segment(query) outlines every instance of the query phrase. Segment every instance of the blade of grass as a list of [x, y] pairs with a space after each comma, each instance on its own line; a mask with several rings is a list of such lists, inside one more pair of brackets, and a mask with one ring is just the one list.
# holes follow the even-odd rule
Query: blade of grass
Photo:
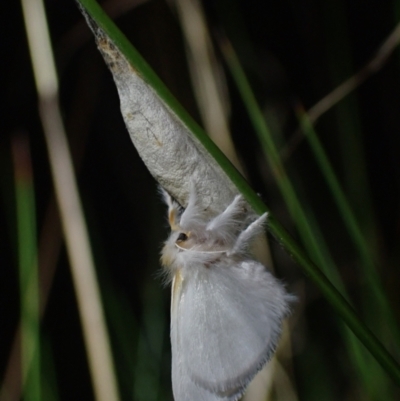
[[156, 401], [159, 397], [160, 390], [161, 362], [165, 329], [167, 325], [166, 318], [163, 312], [165, 310], [163, 303], [163, 297], [153, 279], [145, 284], [142, 293], [143, 307], [144, 305], [141, 329], [140, 331], [137, 352], [137, 361], [135, 371], [134, 385], [135, 389], [135, 399], [143, 399], [151, 401]]
[[21, 356], [23, 397], [25, 401], [36, 401], [41, 399], [40, 332], [39, 307], [39, 293], [36, 228], [36, 218], [33, 183], [28, 141], [26, 137], [14, 138], [13, 145], [13, 151], [15, 171], [15, 179], [16, 201], [18, 241], [20, 297], [21, 325]]
[[305, 247], [315, 263], [321, 266], [327, 263], [332, 263], [322, 253], [302, 208], [296, 192], [289, 178], [268, 126], [249, 85], [235, 53], [231, 45], [225, 39], [222, 43], [223, 54], [238, 87], [254, 128], [277, 183], [286, 203], [290, 213], [295, 223]]
[[370, 251], [367, 243], [344, 193], [325, 152], [306, 113], [302, 110], [298, 109], [297, 114], [300, 124], [302, 130], [308, 140], [320, 169], [323, 174], [336, 204], [351, 237], [357, 249], [361, 259], [362, 265], [362, 272], [365, 276], [370, 289], [371, 289], [376, 301], [389, 324], [396, 343], [400, 343], [400, 335], [398, 327], [393, 311], [385, 294], [380, 278], [378, 274], [373, 256]]
[[[364, 386], [358, 389], [361, 399], [379, 400], [383, 392], [387, 392], [390, 385], [388, 377], [373, 358], [343, 321], [339, 321], [339, 329], [342, 336], [351, 362], [350, 369], [355, 370]], [[325, 261], [320, 267], [328, 278], [343, 295], [347, 300], [351, 299], [348, 294], [339, 272], [333, 261], [326, 243], [319, 227], [318, 221], [314, 216], [311, 209], [307, 207], [307, 203], [304, 196], [304, 192], [299, 187], [301, 181], [297, 180], [297, 190], [300, 190], [303, 194], [301, 198], [305, 206], [299, 205], [305, 215], [318, 247]], [[273, 139], [276, 147], [282, 144], [284, 140], [278, 125], [272, 124], [275, 128], [269, 130], [274, 133]], [[334, 392], [333, 384], [327, 378], [321, 377], [319, 380], [325, 381], [326, 392], [330, 393]], [[273, 113], [269, 113], [265, 118], [269, 126], [274, 121], [274, 117]], [[281, 152], [280, 156], [283, 164], [284, 160]], [[315, 392], [315, 396], [318, 396], [318, 392]], [[269, 155], [265, 155], [267, 160]], [[371, 367], [376, 369], [372, 371]]]
[[220, 68], [215, 54], [210, 35], [206, 22], [203, 6], [199, 0], [176, 0], [176, 6], [180, 22], [187, 45], [187, 57], [192, 83], [195, 93], [197, 102], [207, 133], [233, 164], [241, 171], [241, 168], [231, 136], [228, 125], [228, 112], [225, 98], [224, 83], [219, 72]]
[[51, 346], [51, 341], [46, 335], [42, 336], [43, 348], [43, 376], [44, 380], [42, 381], [43, 391], [43, 396], [40, 400], [49, 401], [60, 401], [60, 397], [59, 390], [57, 383], [57, 372], [54, 359], [53, 350]]
[[[329, 117], [336, 128], [337, 137], [339, 141], [342, 166], [342, 185], [348, 201], [352, 206], [352, 212], [355, 216], [367, 248], [366, 258], [361, 252], [357, 266], [360, 270], [360, 277], [363, 281], [361, 302], [365, 318], [374, 329], [379, 337], [386, 342], [396, 357], [400, 357], [398, 345], [400, 339], [398, 325], [390, 310], [390, 304], [385, 298], [378, 271], [382, 275], [384, 271], [378, 263], [379, 228], [372, 202], [371, 190], [368, 176], [367, 165], [363, 135], [364, 127], [359, 108], [359, 95], [354, 91], [358, 85], [386, 64], [391, 53], [396, 47], [399, 40], [399, 24], [385, 40], [376, 52], [376, 56], [348, 80], [339, 85], [343, 78], [354, 73], [353, 59], [354, 51], [351, 44], [345, 2], [328, 1], [324, 3], [325, 36], [326, 44], [328, 68], [332, 82], [336, 88], [332, 93], [332, 97], [327, 97], [318, 105], [334, 100], [335, 106]], [[314, 116], [308, 115], [313, 124], [318, 107], [309, 110]], [[356, 250], [360, 250], [359, 242], [355, 242]], [[382, 318], [388, 323], [381, 325]], [[354, 92], [346, 95], [346, 91]], [[353, 231], [348, 230], [351, 236]]]
[[93, 0], [77, 0], [95, 22], [112, 40], [114, 45], [118, 48], [141, 77], [150, 85], [160, 98], [176, 116], [180, 119], [193, 135], [204, 147], [207, 151], [219, 164], [239, 190], [249, 201], [257, 212], [262, 213], [266, 210], [265, 206], [244, 179], [209, 137], [205, 134], [203, 130], [188, 114], [138, 52], [104, 12], [97, 2]]
[[[382, 395], [388, 393], [391, 382], [388, 382], [389, 379], [381, 367], [368, 351], [349, 328], [344, 324], [340, 324], [339, 328], [351, 361], [367, 392], [366, 394], [361, 394], [361, 399], [369, 399], [378, 401], [382, 399]], [[324, 272], [347, 299], [350, 299], [349, 295], [338, 271], [336, 267], [333, 263], [329, 263], [322, 265]], [[306, 210], [308, 220], [316, 239], [323, 254], [329, 255], [329, 251], [318, 226], [317, 220], [310, 209]]]
[[39, 98], [39, 109], [49, 156], [52, 175], [63, 227], [74, 285], [77, 298], [95, 397], [100, 401], [118, 401], [119, 397], [109, 339], [90, 244], [68, 144], [58, 102], [58, 82], [43, 1], [39, 0], [21, 0], [25, 25], [36, 86]]
[[[130, 43], [94, 0], [79, 0], [80, 5], [84, 8], [83, 12], [90, 16], [95, 25], [99, 26], [131, 64], [137, 72], [153, 89], [168, 107], [184, 124], [203, 146], [208, 153], [213, 157], [247, 200], [256, 212], [261, 213], [268, 211], [266, 207], [244, 179], [201, 129], [185, 111]], [[400, 367], [367, 327], [361, 322], [353, 309], [322, 272], [309, 258], [306, 254], [276, 220], [272, 215], [269, 220], [269, 228], [272, 233], [304, 271], [315, 283], [337, 312], [366, 346], [397, 384], [400, 385]]]
[[[282, 193], [284, 199], [290, 207], [290, 212], [295, 223], [310, 254], [317, 260], [323, 271], [340, 291], [346, 299], [350, 299], [336, 267], [329, 252], [328, 248], [318, 227], [316, 220], [310, 217], [310, 210], [304, 210], [296, 194], [296, 192], [285, 170], [284, 165], [276, 146], [275, 141], [260, 109], [257, 115], [254, 116], [253, 122], [257, 119], [259, 122], [256, 131], [263, 146], [266, 159], [269, 160], [273, 171], [279, 171], [280, 175], [276, 176], [276, 180]], [[374, 380], [372, 380], [371, 370], [366, 363], [368, 356], [364, 347], [356, 338], [348, 327], [341, 325], [340, 329], [352, 362], [358, 373], [370, 397], [377, 400], [387, 386], [385, 379], [382, 375], [382, 371], [375, 371]], [[257, 108], [259, 109], [258, 105], [254, 102], [251, 109]], [[237, 64], [238, 62], [237, 58], [231, 62]], [[250, 98], [246, 96], [246, 101]], [[254, 95], [251, 99], [255, 100]]]
[[[236, 56], [231, 46], [226, 41], [222, 47], [224, 55], [239, 90], [243, 99], [253, 125], [266, 154], [272, 170], [276, 178], [279, 186], [287, 203], [290, 212], [303, 239], [306, 246], [310, 253], [325, 271], [327, 266], [331, 266], [334, 264], [328, 254], [323, 254], [322, 249], [319, 245], [316, 236], [314, 236], [313, 231], [307, 220], [306, 216], [301, 207], [294, 189], [291, 184], [286, 173], [282, 162], [262, 113]], [[383, 360], [380, 359], [383, 354], [379, 356], [375, 352], [375, 345], [384, 350], [383, 346], [371, 332], [368, 333], [373, 336], [368, 341], [368, 345], [365, 341], [364, 332], [361, 337], [357, 332], [360, 328], [359, 323], [366, 329], [362, 322], [349, 321], [342, 315], [341, 315], [349, 326], [369, 350], [378, 360], [382, 364]], [[329, 301], [336, 307], [345, 307], [336, 299], [331, 297], [330, 289], [326, 292], [320, 288]], [[385, 349], [384, 353], [388, 356], [390, 355]]]
[[[390, 34], [381, 45], [372, 59], [367, 62], [357, 73], [346, 80], [339, 85], [316, 104], [307, 111], [311, 122], [315, 124], [318, 119], [325, 113], [353, 92], [371, 76], [379, 71], [386, 63], [399, 44], [400, 42], [400, 24], [398, 23]], [[338, 23], [338, 18], [332, 18], [334, 24], [338, 25], [339, 27], [337, 32], [335, 32], [335, 40], [337, 40], [337, 35], [336, 33], [343, 32], [343, 25]], [[333, 10], [337, 9], [337, 3], [334, 3], [327, 14], [331, 15]], [[337, 55], [332, 53], [333, 59]], [[334, 61], [332, 64], [338, 65]]]
[[[251, 90], [244, 81], [242, 84], [242, 94], [244, 103], [251, 102], [248, 108], [252, 114], [252, 123], [257, 122], [255, 130], [263, 147], [266, 158], [269, 162], [272, 170], [274, 172], [277, 183], [306, 248], [310, 254], [318, 263], [324, 272], [347, 299], [350, 299], [346, 292], [338, 272], [326, 245], [315, 221], [310, 219], [310, 214], [305, 211], [301, 205], [294, 188], [290, 181], [273, 138], [270, 130], [260, 109], [257, 104]], [[372, 386], [371, 377], [367, 368], [365, 370], [364, 355], [361, 343], [354, 341], [354, 337], [347, 327], [341, 327], [342, 334], [348, 351], [353, 364], [358, 372], [369, 394], [376, 394], [376, 387]], [[228, 49], [224, 45], [223, 50], [231, 69], [236, 71], [236, 81], [242, 81], [244, 74], [237, 58], [232, 48]], [[372, 383], [377, 384], [378, 380]], [[275, 173], [279, 171], [279, 175]]]

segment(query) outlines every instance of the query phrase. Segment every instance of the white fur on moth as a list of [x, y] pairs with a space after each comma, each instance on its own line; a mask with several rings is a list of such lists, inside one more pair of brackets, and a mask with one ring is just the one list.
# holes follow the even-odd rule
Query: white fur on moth
[[185, 210], [164, 191], [164, 199], [167, 204], [171, 233], [163, 248], [161, 262], [166, 269], [172, 282], [171, 317], [172, 382], [175, 401], [236, 401], [242, 396], [247, 386], [257, 373], [271, 358], [275, 350], [280, 336], [282, 321], [289, 313], [289, 304], [295, 298], [288, 294], [281, 283], [265, 269], [263, 265], [251, 258], [248, 252], [249, 245], [264, 229], [267, 213], [259, 217], [248, 211], [248, 207], [242, 196], [236, 196], [231, 204], [219, 215], [208, 221], [198, 201], [197, 193], [192, 185], [187, 208]]

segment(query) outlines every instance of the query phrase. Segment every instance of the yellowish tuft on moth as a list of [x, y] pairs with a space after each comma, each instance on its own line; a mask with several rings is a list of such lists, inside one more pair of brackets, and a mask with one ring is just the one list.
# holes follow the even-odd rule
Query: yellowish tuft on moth
[[166, 246], [164, 246], [160, 260], [163, 267], [167, 268], [172, 265], [173, 259], [173, 255], [168, 251], [168, 247]]

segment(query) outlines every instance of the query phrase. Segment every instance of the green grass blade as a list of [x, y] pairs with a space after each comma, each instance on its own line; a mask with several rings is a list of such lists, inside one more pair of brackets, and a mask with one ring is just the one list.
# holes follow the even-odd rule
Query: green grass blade
[[[236, 56], [232, 49], [225, 45], [224, 47], [226, 58], [242, 95], [243, 99], [260, 141], [263, 147], [266, 158], [269, 162], [272, 170], [275, 174], [276, 180], [281, 191], [284, 199], [288, 206], [289, 210], [307, 250], [318, 263], [324, 272], [340, 290], [345, 297], [349, 299], [345, 292], [345, 288], [331, 257], [321, 234], [316, 228], [316, 223], [312, 224], [310, 220], [309, 214], [304, 211], [286, 172], [273, 138], [262, 113], [257, 103]], [[341, 327], [342, 333], [345, 340], [346, 346], [353, 363], [359, 372], [365, 386], [369, 394], [376, 394], [375, 386], [378, 382], [376, 380], [371, 386], [370, 375], [365, 366], [364, 360], [365, 354], [361, 347], [363, 347], [358, 341], [354, 341], [354, 336], [348, 329]]]
[[28, 142], [26, 137], [14, 139], [13, 146], [15, 174], [15, 187], [18, 241], [18, 256], [21, 321], [21, 345], [23, 400], [28, 401], [36, 401], [41, 399], [40, 348], [39, 292], [37, 253], [36, 218], [34, 192]]
[[43, 359], [42, 368], [43, 372], [42, 379], [42, 401], [60, 401], [60, 397], [59, 390], [57, 382], [56, 367], [54, 359], [53, 351], [49, 337], [43, 334], [42, 339], [42, 351]]
[[362, 271], [365, 275], [368, 284], [382, 313], [388, 321], [393, 335], [394, 335], [397, 343], [399, 343], [400, 335], [397, 323], [393, 312], [388, 301], [375, 265], [374, 257], [371, 254], [369, 247], [356, 220], [355, 216], [344, 193], [325, 152], [306, 113], [298, 110], [298, 116], [301, 128], [308, 140], [320, 169], [324, 176], [332, 195], [349, 233], [357, 249], [361, 259], [362, 265]]
[[[378, 400], [382, 399], [382, 394], [389, 392], [390, 384], [389, 379], [381, 367], [364, 346], [357, 338], [351, 330], [344, 324], [340, 324], [339, 328], [351, 361], [365, 388], [367, 394], [360, 394], [362, 399]], [[336, 267], [329, 258], [329, 253], [327, 246], [319, 229], [317, 221], [311, 210], [306, 211], [308, 220], [322, 253], [328, 256], [329, 263], [322, 265], [323, 271], [332, 282], [341, 292], [347, 299], [350, 299], [345, 286], [339, 273]]]
[[252, 90], [246, 78], [235, 53], [230, 45], [226, 42], [223, 47], [224, 53], [232, 74], [238, 87], [243, 99], [255, 131], [258, 137], [277, 183], [302, 239], [306, 249], [311, 256], [314, 262], [321, 266], [327, 263], [331, 263], [321, 251], [311, 228], [303, 211], [295, 190], [289, 178], [271, 134], [271, 132], [265, 120], [263, 113], [258, 105]]
[[[141, 76], [155, 91], [159, 96], [202, 144], [209, 153], [217, 162], [249, 202], [256, 212], [263, 213], [268, 209], [243, 178], [204, 133], [202, 129], [198, 126], [184, 110], [170, 93], [165, 86], [124, 36], [94, 0], [80, 0], [81, 5], [86, 9], [89, 14], [111, 39]], [[272, 215], [269, 221], [269, 228], [271, 232], [278, 240], [304, 271], [313, 281], [332, 305], [336, 311], [349, 326], [386, 370], [396, 383], [400, 385], [400, 367], [371, 332], [360, 320], [352, 308], [321, 271], [276, 220]]]
[[[272, 170], [291, 214], [294, 220], [307, 249], [314, 259], [326, 273], [328, 265], [331, 275], [334, 270], [332, 261], [327, 253], [322, 251], [323, 247], [321, 247], [302, 209], [294, 189], [290, 182], [283, 165], [261, 110], [257, 102], [245, 75], [233, 50], [228, 43], [224, 43], [224, 53], [230, 69], [248, 112], [253, 125], [266, 154]], [[306, 273], [314, 280], [318, 281], [318, 285], [326, 297], [337, 310], [341, 316], [349, 326], [369, 350], [379, 360], [383, 355], [378, 356], [377, 352], [379, 347], [386, 355], [385, 359], [390, 356], [373, 334], [358, 320], [353, 322], [354, 312], [350, 306], [344, 304], [344, 298], [340, 299], [336, 297], [337, 293], [335, 288], [335, 296], [331, 290], [331, 284], [325, 286], [320, 278], [313, 275], [318, 272], [305, 269]], [[366, 332], [362, 333], [365, 328], [369, 332], [368, 339], [364, 336]], [[372, 349], [364, 341], [371, 341]], [[380, 360], [381, 364], [386, 362]], [[326, 276], [323, 277], [327, 281]], [[349, 316], [346, 312], [350, 312]], [[374, 348], [376, 344], [378, 348]]]

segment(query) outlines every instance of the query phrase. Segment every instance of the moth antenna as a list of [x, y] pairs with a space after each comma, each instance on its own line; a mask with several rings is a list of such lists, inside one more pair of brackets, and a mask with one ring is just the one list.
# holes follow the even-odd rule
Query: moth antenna
[[159, 189], [159, 190], [161, 194], [164, 201], [168, 207], [168, 219], [171, 230], [176, 231], [180, 230], [179, 221], [179, 216], [180, 206], [160, 184]]
[[207, 225], [206, 230], [218, 234], [218, 237], [225, 239], [229, 239], [234, 238], [237, 234], [237, 228], [241, 225], [243, 221], [243, 217], [245, 210], [245, 205], [243, 197], [241, 195], [237, 195], [228, 207], [220, 214], [211, 220]]
[[190, 183], [189, 198], [187, 206], [185, 210], [182, 214], [180, 220], [180, 225], [186, 228], [195, 226], [199, 226], [203, 225], [204, 219], [203, 212], [200, 205], [198, 201], [199, 199], [199, 195], [196, 186], [193, 181]]
[[264, 227], [269, 213], [264, 213], [248, 226], [245, 230], [241, 232], [236, 241], [232, 249], [227, 253], [229, 257], [234, 254], [239, 254], [245, 252], [252, 240], [264, 231]]

